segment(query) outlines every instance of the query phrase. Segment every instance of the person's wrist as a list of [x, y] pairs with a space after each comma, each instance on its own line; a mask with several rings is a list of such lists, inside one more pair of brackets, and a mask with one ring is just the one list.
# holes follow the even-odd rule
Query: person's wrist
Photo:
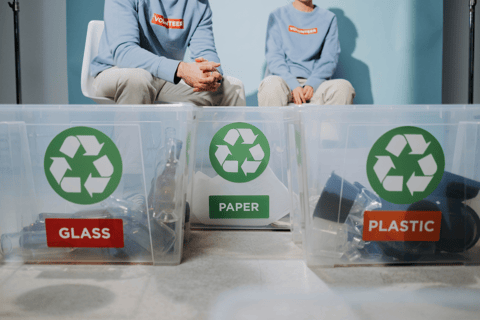
[[184, 74], [184, 62], [180, 62], [177, 68], [177, 71], [176, 76], [179, 78], [183, 78]]

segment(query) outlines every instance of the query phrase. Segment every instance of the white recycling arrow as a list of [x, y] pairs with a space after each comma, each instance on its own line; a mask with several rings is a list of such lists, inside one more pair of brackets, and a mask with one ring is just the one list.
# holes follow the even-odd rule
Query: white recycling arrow
[[74, 157], [80, 145], [80, 143], [76, 137], [74, 136], [68, 136], [64, 141], [59, 151], [71, 158], [75, 158]]
[[62, 190], [68, 193], [81, 193], [81, 181], [79, 177], [64, 177], [61, 183]]
[[378, 160], [374, 166], [374, 170], [380, 182], [383, 182], [384, 180], [391, 168], [395, 168], [394, 164], [392, 160], [389, 156], [375, 156]]
[[72, 170], [67, 161], [65, 158], [52, 157], [50, 158], [54, 161], [53, 162], [50, 168], [50, 171], [56, 180], [59, 185], [61, 183], [60, 182], [64, 176], [67, 170]]
[[386, 148], [386, 150], [397, 157], [401, 154], [407, 144], [407, 142], [404, 136], [402, 135], [397, 135], [392, 138], [392, 139]]
[[393, 192], [401, 192], [403, 189], [403, 176], [387, 176], [383, 182], [383, 187], [384, 185], [385, 190]]
[[249, 149], [249, 150], [252, 155], [254, 160], [259, 161], [263, 160], [263, 159], [265, 156], [265, 154], [263, 150], [259, 144], [257, 144], [257, 145]]
[[227, 134], [224, 139], [224, 141], [225, 141], [231, 145], [231, 146], [235, 145], [236, 142], [240, 135], [238, 131], [235, 129], [231, 129]]
[[222, 166], [224, 162], [228, 156], [232, 154], [229, 149], [228, 146], [224, 145], [217, 145], [217, 149], [218, 148], [215, 154], [216, 158]]
[[242, 144], [253, 144], [255, 141], [258, 135], [254, 135], [253, 131], [250, 129], [238, 129], [238, 130], [244, 141]]
[[389, 152], [398, 158], [399, 154], [400, 155], [407, 144], [407, 140], [405, 140], [405, 137], [400, 134], [392, 138], [386, 149]]
[[237, 173], [238, 171], [238, 161], [225, 161], [224, 165], [223, 163], [223, 168], [225, 171], [226, 172], [233, 173]]
[[113, 174], [114, 170], [114, 168], [110, 161], [106, 155], [104, 155], [104, 156], [94, 161], [93, 163], [97, 170], [101, 176], [102, 177], [109, 177]]
[[261, 161], [251, 161], [245, 160], [241, 167], [245, 175], [247, 175], [247, 173], [255, 173], [261, 163]]
[[430, 144], [431, 142], [426, 143], [425, 139], [424, 139], [423, 135], [419, 134], [405, 134], [406, 139], [407, 139], [412, 151], [410, 154], [415, 155], [423, 155]]
[[424, 192], [429, 184], [433, 177], [429, 176], [415, 176], [415, 171], [410, 178], [407, 183], [407, 187], [413, 196], [414, 192]]
[[77, 136], [80, 141], [86, 152], [84, 155], [87, 156], [97, 156], [102, 148], [104, 144], [104, 143], [100, 144], [95, 136]]
[[438, 167], [431, 153], [425, 157], [419, 160], [418, 162], [421, 168], [423, 173], [427, 176], [430, 175], [434, 175], [437, 171]]
[[103, 193], [110, 179], [111, 178], [93, 178], [91, 174], [90, 174], [86, 181], [84, 185], [86, 189], [92, 198], [94, 193], [97, 194]]

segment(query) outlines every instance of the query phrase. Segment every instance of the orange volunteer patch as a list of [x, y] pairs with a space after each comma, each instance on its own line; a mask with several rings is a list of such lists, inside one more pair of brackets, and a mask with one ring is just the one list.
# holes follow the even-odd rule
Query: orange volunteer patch
[[161, 15], [157, 14], [154, 13], [151, 23], [154, 24], [162, 26], [168, 29], [182, 29], [184, 28], [184, 24], [183, 19], [168, 19]]
[[301, 29], [291, 25], [289, 27], [289, 31], [292, 32], [302, 34], [304, 35], [317, 34], [318, 32], [317, 28], [305, 29]]

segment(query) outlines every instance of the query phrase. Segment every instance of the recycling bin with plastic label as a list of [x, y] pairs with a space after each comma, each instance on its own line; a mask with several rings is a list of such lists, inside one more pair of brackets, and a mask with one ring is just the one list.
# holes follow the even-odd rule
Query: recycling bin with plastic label
[[308, 106], [299, 108], [301, 139], [297, 140], [301, 153], [297, 161], [301, 175], [300, 184], [303, 215], [298, 216], [298, 225], [304, 224], [303, 236], [307, 262], [311, 266], [363, 265], [369, 264], [468, 263], [478, 263], [480, 259], [480, 132], [480, 111], [479, 107], [449, 106], [401, 106], [397, 107], [379, 106]]
[[292, 191], [294, 187], [290, 165], [294, 156], [294, 132], [293, 127], [295, 116], [294, 108], [289, 107], [279, 108], [254, 108], [250, 107], [230, 108], [202, 108], [198, 115], [196, 158], [194, 170], [192, 205], [192, 227], [205, 228], [244, 228], [249, 229], [262, 228], [271, 228], [290, 229], [290, 219], [295, 209], [295, 195]]
[[186, 200], [195, 157], [195, 107], [181, 105], [128, 107], [124, 106], [8, 106], [0, 106], [0, 250], [2, 262], [21, 261], [29, 263], [121, 263], [176, 264], [181, 262], [184, 234], [189, 225], [189, 205]]

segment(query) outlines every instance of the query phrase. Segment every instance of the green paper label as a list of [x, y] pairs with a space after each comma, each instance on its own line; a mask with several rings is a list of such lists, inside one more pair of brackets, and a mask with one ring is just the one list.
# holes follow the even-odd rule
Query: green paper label
[[209, 215], [210, 219], [269, 219], [269, 196], [239, 196], [229, 195], [227, 196], [209, 196]]

